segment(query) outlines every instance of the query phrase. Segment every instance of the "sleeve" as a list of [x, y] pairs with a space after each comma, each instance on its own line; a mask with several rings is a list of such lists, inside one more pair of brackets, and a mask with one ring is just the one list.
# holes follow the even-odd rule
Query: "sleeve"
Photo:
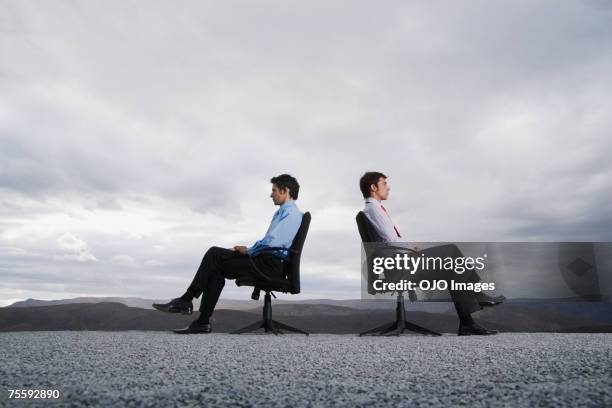
[[277, 222], [271, 226], [263, 239], [257, 241], [253, 246], [247, 249], [248, 256], [253, 256], [257, 251], [267, 247], [280, 247], [289, 248], [299, 228], [301, 221], [301, 214], [298, 212], [293, 213], [287, 212], [283, 212], [280, 216]]
[[250, 257], [251, 256], [258, 250], [262, 248], [265, 248], [266, 246], [264, 243], [265, 236], [264, 239], [259, 240], [254, 243], [251, 247], [247, 248], [247, 253]]

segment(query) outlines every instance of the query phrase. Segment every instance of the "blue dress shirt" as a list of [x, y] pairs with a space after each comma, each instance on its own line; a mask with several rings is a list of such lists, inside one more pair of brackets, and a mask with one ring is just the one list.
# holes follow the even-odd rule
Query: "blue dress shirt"
[[[248, 256], [252, 256], [257, 254], [257, 252], [268, 247], [278, 247], [289, 248], [301, 224], [303, 215], [297, 207], [294, 200], [289, 200], [280, 206], [280, 207], [274, 214], [270, 225], [265, 235], [262, 239], [255, 242], [254, 245], [247, 249]], [[288, 259], [288, 252], [280, 250], [272, 254], [282, 259]]]

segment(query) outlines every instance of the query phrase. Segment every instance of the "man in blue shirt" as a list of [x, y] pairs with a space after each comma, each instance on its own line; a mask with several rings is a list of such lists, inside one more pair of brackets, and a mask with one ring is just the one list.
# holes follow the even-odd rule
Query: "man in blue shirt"
[[185, 328], [174, 330], [175, 333], [183, 334], [196, 333], [211, 333], [211, 326], [209, 321], [225, 283], [225, 279], [235, 279], [242, 276], [256, 274], [255, 267], [270, 273], [270, 278], [281, 278], [283, 274], [283, 264], [288, 258], [288, 251], [280, 249], [270, 254], [264, 254], [258, 255], [263, 249], [272, 247], [279, 248], [289, 248], [301, 224], [303, 214], [297, 208], [295, 201], [298, 197], [299, 185], [295, 178], [287, 174], [271, 178], [272, 188], [271, 197], [275, 205], [281, 206], [273, 216], [271, 223], [264, 237], [256, 242], [249, 248], [239, 245], [229, 249], [217, 247], [211, 247], [206, 253], [192, 282], [185, 293], [180, 297], [172, 300], [166, 304], [152, 304], [155, 309], [166, 312], [173, 313], [191, 314], [193, 309], [192, 300], [203, 294], [200, 309], [200, 317]]

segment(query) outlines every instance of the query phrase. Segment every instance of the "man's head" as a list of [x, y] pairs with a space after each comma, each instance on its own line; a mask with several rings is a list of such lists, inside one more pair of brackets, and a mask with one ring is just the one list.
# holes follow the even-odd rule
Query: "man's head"
[[275, 205], [281, 205], [290, 200], [291, 199], [297, 199], [299, 191], [299, 184], [295, 178], [287, 174], [283, 174], [276, 177], [271, 178], [270, 182], [272, 183], [272, 192], [270, 196], [272, 199]]
[[360, 189], [362, 193], [364, 198], [372, 197], [380, 201], [387, 199], [390, 189], [387, 184], [387, 176], [382, 173], [378, 172], [367, 172], [360, 178]]

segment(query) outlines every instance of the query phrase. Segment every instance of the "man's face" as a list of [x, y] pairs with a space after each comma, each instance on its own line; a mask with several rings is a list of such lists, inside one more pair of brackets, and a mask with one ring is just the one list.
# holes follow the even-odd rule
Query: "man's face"
[[372, 197], [378, 200], [387, 200], [390, 190], [390, 189], [387, 183], [387, 179], [381, 176], [376, 184], [371, 186], [372, 193]]
[[289, 189], [287, 189], [281, 190], [276, 184], [272, 184], [272, 191], [270, 196], [272, 199], [275, 205], [281, 205], [288, 201], [290, 197], [289, 193]]

